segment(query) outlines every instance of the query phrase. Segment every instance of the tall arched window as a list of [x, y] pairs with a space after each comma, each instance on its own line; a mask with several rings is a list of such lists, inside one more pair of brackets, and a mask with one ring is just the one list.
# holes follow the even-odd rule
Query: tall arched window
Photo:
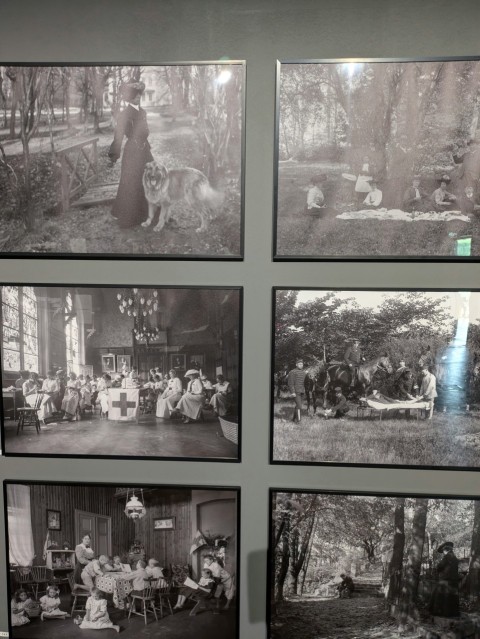
[[3, 367], [4, 371], [17, 371], [24, 370], [39, 371], [38, 350], [38, 315], [37, 300], [33, 287], [23, 286], [2, 286], [2, 337]]
[[79, 341], [78, 322], [73, 305], [73, 301], [71, 293], [69, 291], [66, 296], [65, 321], [66, 349], [67, 368], [70, 373], [72, 371], [79, 375]]

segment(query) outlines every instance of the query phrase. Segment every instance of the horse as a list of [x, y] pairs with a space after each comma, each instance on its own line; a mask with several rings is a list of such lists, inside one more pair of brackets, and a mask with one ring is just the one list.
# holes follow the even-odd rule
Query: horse
[[307, 403], [307, 413], [309, 413], [311, 405], [313, 408], [313, 415], [315, 415], [317, 406], [317, 399], [322, 396], [322, 401], [321, 403], [324, 408], [326, 407], [326, 397], [329, 380], [327, 369], [327, 364], [325, 360], [316, 360], [314, 364], [310, 366], [306, 369], [307, 375], [304, 382], [305, 388], [305, 392]]
[[[373, 378], [377, 371], [381, 371], [389, 375], [393, 373], [393, 367], [386, 353], [368, 362], [359, 365], [355, 387], [355, 389], [360, 391], [361, 396], [365, 396], [368, 390], [372, 389]], [[337, 386], [340, 386], [344, 395], [347, 395], [351, 387], [352, 379], [352, 371], [347, 365], [343, 364], [335, 365], [329, 367], [327, 373], [329, 378], [328, 387], [329, 392], [333, 393], [333, 389]]]

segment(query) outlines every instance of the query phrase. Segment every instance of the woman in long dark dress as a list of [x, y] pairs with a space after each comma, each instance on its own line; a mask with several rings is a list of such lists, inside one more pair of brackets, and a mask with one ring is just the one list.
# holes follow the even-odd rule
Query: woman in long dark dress
[[144, 194], [142, 180], [145, 164], [153, 159], [148, 140], [149, 132], [146, 111], [140, 107], [141, 95], [145, 88], [144, 82], [133, 82], [122, 86], [121, 93], [126, 105], [118, 117], [114, 138], [109, 150], [109, 157], [112, 163], [116, 162], [121, 154], [123, 139], [126, 135], [127, 139], [123, 152], [120, 181], [112, 212], [121, 228], [127, 228], [140, 225], [148, 217], [148, 204]]
[[452, 542], [445, 542], [436, 550], [440, 553], [443, 553], [443, 557], [437, 566], [437, 572], [438, 580], [433, 591], [430, 603], [430, 611], [432, 615], [443, 617], [460, 617], [459, 602], [459, 573], [458, 568], [459, 562], [453, 551], [454, 545]]

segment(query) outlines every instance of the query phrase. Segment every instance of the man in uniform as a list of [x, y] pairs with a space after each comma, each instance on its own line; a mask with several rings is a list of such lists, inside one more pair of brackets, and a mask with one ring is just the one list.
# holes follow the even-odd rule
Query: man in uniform
[[324, 411], [325, 418], [333, 417], [336, 418], [342, 418], [349, 412], [350, 408], [346, 399], [342, 392], [342, 387], [335, 387], [335, 401], [334, 405]]
[[304, 364], [302, 359], [299, 357], [296, 361], [296, 368], [291, 370], [288, 375], [287, 382], [290, 394], [295, 397], [295, 407], [292, 421], [297, 422], [301, 422], [301, 411], [303, 400], [305, 393], [305, 380], [307, 373], [303, 369]]
[[344, 360], [345, 364], [349, 367], [351, 374], [351, 387], [354, 388], [356, 384], [357, 380], [358, 372], [358, 368], [364, 359], [360, 347], [360, 342], [358, 338], [354, 338], [351, 345], [346, 349], [344, 356]]
[[433, 592], [430, 604], [430, 611], [432, 615], [442, 617], [460, 617], [459, 604], [459, 562], [453, 551], [454, 546], [453, 542], [446, 541], [438, 547], [437, 552], [444, 554], [436, 568], [438, 581]]

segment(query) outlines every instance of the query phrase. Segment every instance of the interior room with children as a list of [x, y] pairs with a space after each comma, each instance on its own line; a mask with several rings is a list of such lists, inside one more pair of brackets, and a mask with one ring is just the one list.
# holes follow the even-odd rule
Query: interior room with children
[[92, 637], [120, 632], [125, 639], [136, 637], [233, 638], [237, 635], [236, 587], [238, 580], [238, 490], [219, 488], [198, 489], [179, 486], [118, 486], [112, 485], [5, 482], [5, 505], [8, 530], [9, 599], [11, 636], [15, 639]]
[[241, 288], [225, 288], [27, 286], [5, 285], [0, 288], [2, 303], [2, 382], [4, 451], [8, 455], [59, 455], [220, 459], [234, 460], [238, 459], [239, 419], [241, 388], [240, 360], [241, 344]]

